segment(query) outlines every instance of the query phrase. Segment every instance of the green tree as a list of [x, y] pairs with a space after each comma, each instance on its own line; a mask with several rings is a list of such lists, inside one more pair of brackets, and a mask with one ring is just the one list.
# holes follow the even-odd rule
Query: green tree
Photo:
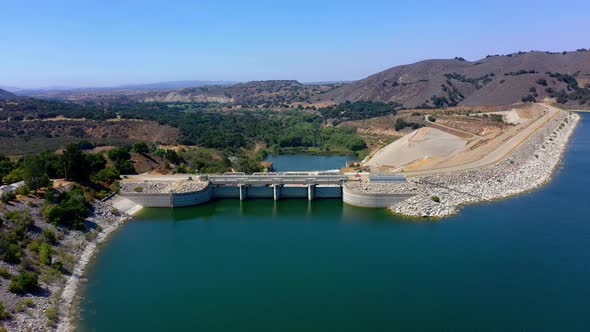
[[135, 173], [135, 171], [132, 163], [130, 160], [131, 156], [129, 152], [129, 147], [117, 147], [108, 151], [107, 155], [112, 162], [116, 170], [121, 174], [131, 174]]
[[105, 168], [106, 164], [106, 160], [102, 154], [85, 154], [86, 161], [87, 161], [90, 173], [96, 173]]
[[10, 184], [15, 183], [21, 181], [24, 179], [24, 169], [21, 167], [17, 167], [13, 169], [12, 169], [8, 174], [3, 177], [3, 182], [7, 184]]
[[133, 152], [142, 154], [146, 154], [149, 152], [149, 148], [147, 144], [144, 142], [138, 142], [133, 144], [132, 149]]
[[80, 182], [83, 181], [88, 180], [90, 173], [90, 169], [88, 161], [82, 151], [77, 144], [69, 144], [63, 152], [62, 160], [64, 167], [64, 174], [66, 179]]
[[106, 167], [98, 172], [95, 177], [95, 179], [101, 182], [110, 183], [114, 181], [115, 180], [119, 179], [120, 175], [120, 173], [115, 169], [111, 167]]
[[398, 131], [404, 129], [406, 126], [406, 121], [404, 119], [400, 118], [398, 118], [395, 123], [395, 130]]
[[25, 185], [31, 190], [35, 191], [50, 184], [50, 180], [47, 174], [47, 164], [45, 160], [42, 156], [38, 155], [32, 155], [25, 158], [23, 164], [23, 168]]
[[14, 164], [9, 158], [2, 154], [0, 154], [0, 180], [10, 173], [10, 171], [14, 168]]
[[49, 204], [44, 208], [43, 213], [46, 220], [51, 223], [65, 226], [77, 229], [84, 229], [84, 219], [89, 216], [90, 209], [90, 205], [81, 189], [76, 188], [69, 191], [67, 191], [59, 195], [57, 204], [53, 205]]
[[240, 158], [238, 162], [238, 170], [247, 174], [251, 174], [255, 172], [259, 172], [263, 171], [263, 167], [257, 162], [251, 159], [247, 158], [243, 157], [245, 158]]

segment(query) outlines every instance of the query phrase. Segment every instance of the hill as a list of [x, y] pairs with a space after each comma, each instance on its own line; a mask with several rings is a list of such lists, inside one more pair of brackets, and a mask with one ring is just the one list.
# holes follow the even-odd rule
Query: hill
[[137, 101], [150, 101], [215, 102], [233, 103], [240, 105], [277, 105], [295, 103], [311, 102], [313, 97], [332, 90], [343, 85], [339, 83], [311, 84], [303, 84], [294, 80], [270, 80], [268, 81], [253, 81], [244, 83], [240, 83], [229, 86], [218, 86], [190, 88], [169, 92], [160, 92], [135, 96]]
[[[322, 100], [331, 102], [358, 101], [362, 100], [400, 103], [407, 107], [435, 107], [465, 105], [505, 105], [523, 101], [541, 100], [546, 97], [561, 98], [561, 102], [590, 102], [590, 93], [587, 88], [590, 81], [590, 51], [584, 49], [574, 52], [553, 53], [545, 52], [522, 52], [506, 55], [489, 56], [483, 59], [473, 62], [460, 58], [441, 60], [428, 60], [408, 65], [397, 66], [328, 92], [322, 96]], [[568, 96], [585, 87], [588, 94], [576, 97]]]
[[18, 96], [10, 92], [0, 89], [0, 100], [11, 100], [18, 99]]
[[270, 80], [266, 81], [255, 81], [230, 85], [205, 85], [180, 89], [161, 89], [153, 91], [148, 91], [136, 88], [132, 89], [112, 89], [108, 90], [96, 89], [53, 91], [37, 91], [27, 95], [37, 98], [54, 99], [81, 102], [91, 101], [103, 103], [156, 102], [184, 102], [197, 103], [206, 102], [229, 103], [240, 105], [256, 106], [260, 105], [273, 106], [282, 106], [293, 103], [311, 103], [312, 99], [317, 100], [318, 95], [330, 91], [343, 85], [343, 83], [329, 83], [303, 84], [294, 80]]

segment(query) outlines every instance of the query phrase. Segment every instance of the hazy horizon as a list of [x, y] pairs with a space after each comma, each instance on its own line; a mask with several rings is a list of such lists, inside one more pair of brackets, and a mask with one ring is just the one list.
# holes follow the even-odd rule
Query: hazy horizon
[[[324, 1], [320, 3], [308, 0], [277, 3], [268, 1], [242, 2], [231, 0], [224, 3], [205, 1], [195, 4], [189, 1], [147, 2], [134, 1], [122, 3], [109, 1], [79, 3], [72, 1], [9, 3], [3, 4], [4, 17], [0, 24], [3, 33], [0, 40], [6, 51], [0, 55], [0, 86], [26, 89], [51, 87], [86, 88], [192, 80], [241, 82], [255, 80], [289, 79], [304, 82], [345, 81], [357, 80], [391, 67], [433, 58], [451, 58], [459, 56], [473, 61], [489, 55], [535, 50], [556, 52], [590, 47], [590, 42], [584, 34], [590, 4], [586, 1], [571, 1], [566, 4], [544, 1], [498, 1], [483, 4], [462, 0], [439, 3], [432, 1], [399, 5], [389, 1]], [[569, 15], [556, 15], [566, 9]]]

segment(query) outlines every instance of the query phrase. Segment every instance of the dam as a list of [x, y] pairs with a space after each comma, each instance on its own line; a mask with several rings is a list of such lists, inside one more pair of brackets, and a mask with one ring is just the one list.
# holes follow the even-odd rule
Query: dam
[[[361, 176], [326, 172], [284, 172], [282, 173], [255, 173], [251, 175], [240, 173], [209, 174], [143, 175], [125, 175], [120, 183], [120, 195], [144, 207], [183, 207], [203, 204], [216, 199], [272, 199], [276, 201], [283, 199], [341, 199], [346, 203], [357, 206], [378, 208], [387, 207], [415, 195], [407, 192], [391, 193], [371, 193], [348, 188], [346, 183], [357, 183], [361, 181]], [[377, 183], [405, 183], [406, 179], [402, 176], [373, 176], [365, 175], [365, 180]]]

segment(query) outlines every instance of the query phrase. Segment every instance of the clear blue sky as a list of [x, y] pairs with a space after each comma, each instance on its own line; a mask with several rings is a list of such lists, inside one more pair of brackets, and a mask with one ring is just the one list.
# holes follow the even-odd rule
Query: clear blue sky
[[302, 81], [355, 80], [393, 66], [431, 58], [447, 58], [461, 56], [471, 60], [490, 54], [535, 50], [559, 51], [590, 47], [590, 1], [501, 0], [397, 1], [348, 0], [330, 1], [311, 0], [283, 1], [148, 1], [103, 0], [97, 1], [0, 0], [0, 85], [23, 87], [56, 86], [94, 86], [178, 80], [227, 80], [296, 79]]

